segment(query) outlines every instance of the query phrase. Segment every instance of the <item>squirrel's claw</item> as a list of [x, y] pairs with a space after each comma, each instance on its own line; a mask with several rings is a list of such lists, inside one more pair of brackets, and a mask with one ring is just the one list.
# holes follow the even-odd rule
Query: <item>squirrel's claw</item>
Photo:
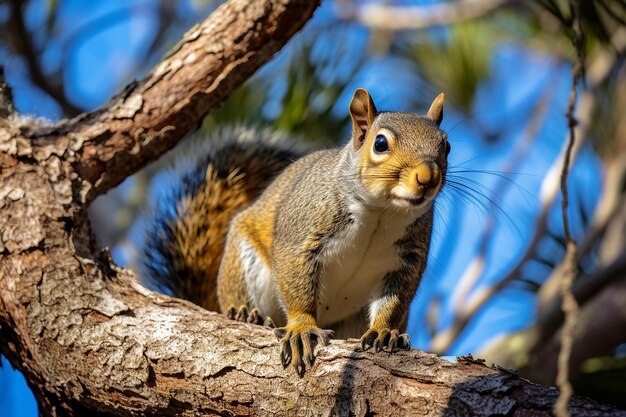
[[235, 320], [239, 322], [247, 322], [248, 315], [248, 311], [247, 306], [243, 305], [242, 305], [237, 312], [236, 317], [235, 315]]
[[370, 329], [360, 338], [362, 351], [366, 351], [373, 347], [375, 352], [379, 352], [387, 348], [390, 352], [394, 352], [398, 350], [406, 350], [410, 349], [410, 340], [408, 334], [400, 334], [398, 330], [384, 329], [379, 330]]
[[410, 350], [410, 340], [409, 335], [405, 333], [401, 334], [397, 330], [393, 330], [391, 334], [389, 345], [390, 352], [393, 352], [397, 350]]
[[283, 368], [287, 367], [291, 361], [292, 354], [291, 347], [289, 339], [282, 339], [281, 342], [280, 355]]
[[263, 321], [263, 326], [272, 328], [276, 328], [276, 326], [274, 322], [270, 316], [266, 316], [264, 320]]
[[334, 332], [331, 330], [324, 330], [317, 327], [311, 327], [307, 329], [290, 330], [285, 327], [275, 329], [274, 333], [280, 342], [280, 357], [283, 367], [286, 368], [291, 364], [295, 369], [297, 374], [302, 377], [307, 367], [311, 367], [314, 362], [314, 349], [318, 342], [325, 346]]
[[375, 352], [379, 352], [383, 350], [385, 346], [389, 346], [389, 340], [391, 335], [391, 331], [388, 329], [382, 329], [374, 341], [374, 348]]
[[237, 309], [233, 306], [232, 306], [228, 308], [225, 313], [226, 317], [231, 320], [235, 320]]
[[261, 315], [259, 310], [257, 308], [253, 308], [249, 313], [247, 318], [247, 322], [253, 324], [262, 325], [264, 320]]
[[267, 316], [263, 318], [258, 308], [254, 308], [249, 311], [246, 305], [242, 305], [238, 308], [232, 306], [228, 308], [225, 314], [227, 318], [241, 322], [245, 322], [258, 325], [262, 325], [268, 327], [274, 328], [276, 327], [271, 317]]

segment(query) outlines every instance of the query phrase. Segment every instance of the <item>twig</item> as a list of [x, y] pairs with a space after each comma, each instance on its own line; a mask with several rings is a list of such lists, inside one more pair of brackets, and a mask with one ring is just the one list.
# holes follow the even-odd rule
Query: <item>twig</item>
[[463, 1], [439, 3], [425, 6], [392, 6], [380, 4], [365, 4], [357, 7], [351, 3], [337, 7], [335, 13], [340, 19], [353, 21], [373, 29], [394, 30], [424, 29], [430, 27], [449, 24], [478, 18], [519, 2], [512, 0], [484, 0], [480, 1], [462, 0]]
[[561, 294], [563, 298], [562, 307], [565, 317], [561, 335], [561, 345], [558, 357], [556, 384], [560, 391], [559, 397], [553, 408], [554, 413], [559, 417], [569, 417], [568, 404], [573, 393], [573, 389], [569, 380], [569, 366], [574, 336], [574, 331], [579, 311], [579, 307], [572, 291], [573, 282], [576, 275], [577, 255], [577, 245], [570, 231], [568, 212], [568, 194], [567, 181], [572, 151], [576, 141], [576, 135], [575, 128], [577, 124], [577, 120], [574, 114], [577, 96], [577, 88], [583, 73], [584, 58], [583, 54], [584, 36], [579, 18], [580, 2], [571, 2], [570, 7], [572, 17], [573, 39], [573, 44], [576, 51], [576, 59], [572, 68], [572, 81], [568, 106], [566, 115], [568, 123], [570, 137], [566, 153], [561, 176], [562, 206], [563, 225], [566, 242], [566, 251], [563, 274], [561, 278]]

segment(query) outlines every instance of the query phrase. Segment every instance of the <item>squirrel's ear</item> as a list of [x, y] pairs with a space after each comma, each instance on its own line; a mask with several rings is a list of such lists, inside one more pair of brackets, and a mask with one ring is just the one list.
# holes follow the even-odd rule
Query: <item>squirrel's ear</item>
[[355, 92], [353, 97], [350, 103], [349, 110], [353, 125], [352, 132], [352, 139], [355, 150], [360, 148], [366, 137], [366, 135], [375, 118], [378, 113], [373, 101], [368, 91], [362, 88], [358, 88]]
[[443, 117], [443, 105], [445, 97], [445, 94], [442, 92], [435, 98], [430, 107], [428, 111], [427, 116], [433, 120], [438, 126], [441, 124]]

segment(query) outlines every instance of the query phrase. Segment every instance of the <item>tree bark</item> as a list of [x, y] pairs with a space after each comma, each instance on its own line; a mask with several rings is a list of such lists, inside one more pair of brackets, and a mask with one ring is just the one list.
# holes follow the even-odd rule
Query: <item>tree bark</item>
[[[189, 303], [149, 291], [136, 282], [133, 272], [115, 266], [106, 250], [97, 250], [86, 215], [88, 202], [169, 149], [285, 43], [311, 16], [319, 3], [305, 0], [233, 0], [221, 7], [203, 23], [189, 31], [179, 45], [144, 80], [131, 84], [100, 110], [49, 126], [13, 117], [0, 124], [0, 351], [24, 374], [44, 414], [56, 416], [97, 415], [423, 415], [549, 415], [558, 391], [529, 383], [511, 373], [498, 371], [465, 357], [458, 365], [416, 350], [391, 355], [359, 352], [355, 341], [335, 341], [318, 351], [316, 363], [303, 378], [280, 366], [277, 342], [269, 329], [233, 322]], [[574, 415], [623, 415], [618, 410], [576, 397], [569, 406]]]

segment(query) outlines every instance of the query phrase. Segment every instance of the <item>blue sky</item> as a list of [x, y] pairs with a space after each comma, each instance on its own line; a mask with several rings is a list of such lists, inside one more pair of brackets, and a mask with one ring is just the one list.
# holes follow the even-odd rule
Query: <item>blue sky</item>
[[[554, 91], [548, 115], [530, 152], [522, 165], [514, 169], [521, 175], [511, 176], [516, 185], [497, 199], [501, 209], [488, 214], [466, 203], [452, 190], [446, 190], [439, 203], [429, 267], [412, 307], [409, 329], [414, 348], [428, 349], [430, 338], [426, 317], [431, 302], [435, 297], [441, 300], [436, 328], [442, 329], [450, 325], [454, 308], [451, 295], [460, 276], [474, 257], [478, 238], [490, 215], [496, 216], [496, 223], [487, 255], [486, 270], [477, 286], [488, 285], [514, 265], [530, 239], [539, 208], [536, 198], [543, 176], [561, 148], [566, 131], [565, 110], [570, 84], [570, 68], [548, 56], [539, 54], [514, 43], [501, 42], [491, 58], [491, 78], [479, 87], [471, 116], [486, 125], [500, 126], [515, 123], [520, 126], [511, 129], [495, 144], [486, 143], [453, 103], [447, 103], [443, 128], [448, 131], [452, 149], [450, 164], [473, 169], [503, 171], [522, 133], [524, 116], [549, 85]], [[155, 35], [156, 15], [152, 1], [68, 1], [60, 2], [58, 38], [50, 40], [42, 58], [48, 71], [55, 71], [63, 64], [67, 95], [73, 103], [87, 109], [93, 109], [105, 103], [112, 94], [133, 78], [140, 77], [154, 60], [147, 64], [143, 51]], [[423, 90], [415, 91], [405, 86], [419, 84], [409, 64], [386, 56], [377, 56], [366, 62], [332, 110], [341, 115], [347, 107], [353, 88], [366, 87], [381, 109], [425, 111], [408, 107], [416, 93], [431, 101], [439, 91], [436, 87], [426, 85]], [[475, 352], [495, 337], [523, 328], [534, 318], [534, 296], [521, 285], [513, 285], [488, 303], [449, 352], [453, 355]], [[13, 86], [16, 105], [21, 112], [56, 120], [60, 115], [60, 109], [51, 99], [28, 83], [25, 64], [9, 54], [5, 47], [0, 47], [0, 63], [6, 66], [7, 81]], [[0, 376], [0, 416], [36, 416], [36, 405], [21, 376], [3, 359]], [[599, 193], [602, 176], [600, 163], [592, 150], [586, 146], [574, 166], [571, 179], [572, 193], [584, 192], [590, 214]], [[27, 10], [29, 27], [40, 41], [46, 1], [31, 1]], [[179, 12], [190, 25], [206, 16], [206, 7], [190, 1], [180, 3]], [[366, 49], [369, 31], [353, 26], [350, 33], [351, 50]], [[314, 31], [328, 22], [332, 14], [331, 4], [326, 1], [306, 30]], [[275, 103], [281, 92], [281, 80], [276, 80], [268, 94], [265, 111], [271, 114], [277, 110]], [[470, 174], [488, 190], [498, 181], [498, 176]], [[541, 265], [530, 263], [525, 270], [525, 275], [543, 277], [547, 271]], [[328, 76], [344, 76], [350, 65], [344, 64], [328, 72]], [[273, 66], [280, 66], [291, 54], [289, 49], [280, 53]], [[80, 38], [63, 54], [64, 40]], [[119, 263], [124, 263], [123, 249], [113, 250]], [[556, 212], [551, 219], [551, 225], [558, 229], [560, 219]], [[261, 70], [259, 77], [272, 77], [273, 69]], [[350, 62], [350, 51], [337, 58], [341, 62]], [[0, 5], [0, 19], [6, 19], [6, 5]], [[574, 211], [573, 222], [579, 221]], [[547, 248], [553, 243], [542, 242]], [[67, 56], [61, 64], [60, 56]]]

